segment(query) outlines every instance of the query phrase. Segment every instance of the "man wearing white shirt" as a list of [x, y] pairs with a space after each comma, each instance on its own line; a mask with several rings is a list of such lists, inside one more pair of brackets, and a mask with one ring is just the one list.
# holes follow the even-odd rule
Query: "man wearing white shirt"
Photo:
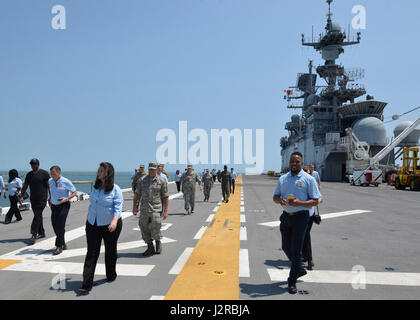
[[56, 248], [53, 254], [57, 255], [63, 252], [62, 251], [67, 249], [65, 242], [65, 229], [66, 221], [70, 208], [70, 200], [77, 195], [77, 191], [71, 181], [66, 178], [61, 176], [61, 169], [57, 166], [53, 166], [50, 170], [51, 177], [48, 182], [49, 186], [50, 198], [49, 203], [51, 207], [51, 218], [54, 231], [56, 235], [56, 240], [55, 242]]

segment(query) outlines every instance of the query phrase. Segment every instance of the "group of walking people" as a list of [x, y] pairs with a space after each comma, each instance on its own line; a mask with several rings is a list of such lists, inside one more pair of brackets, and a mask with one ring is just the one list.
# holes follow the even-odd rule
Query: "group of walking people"
[[303, 261], [308, 262], [308, 269], [314, 267], [310, 237], [310, 232], [314, 222], [319, 223], [320, 217], [315, 214], [315, 208], [323, 201], [323, 197], [320, 192], [321, 182], [318, 174], [314, 169], [313, 164], [308, 167], [303, 167], [303, 154], [296, 152], [291, 155], [289, 166], [290, 172], [280, 177], [273, 196], [273, 201], [283, 207], [283, 213], [280, 218], [280, 229], [282, 240], [282, 248], [291, 263], [291, 267], [288, 280], [288, 292], [295, 295], [297, 291], [296, 283], [298, 279], [306, 275], [307, 271], [303, 267]]
[[[314, 267], [310, 237], [310, 232], [313, 224], [316, 220], [315, 208], [324, 200], [320, 192], [321, 184], [319, 176], [312, 165], [303, 168], [303, 156], [298, 151], [291, 155], [289, 166], [290, 172], [280, 177], [273, 196], [273, 201], [282, 206], [284, 211], [280, 218], [281, 223], [280, 228], [282, 240], [282, 248], [291, 263], [291, 268], [288, 280], [288, 291], [292, 294], [297, 294], [296, 281], [307, 274], [303, 266], [303, 261], [307, 262], [309, 268]], [[67, 247], [65, 240], [65, 227], [70, 208], [70, 200], [78, 194], [71, 181], [61, 175], [61, 168], [57, 166], [50, 167], [50, 172], [40, 169], [39, 160], [33, 158], [30, 162], [32, 170], [26, 176], [23, 183], [16, 169], [9, 170], [8, 191], [11, 205], [5, 219], [5, 224], [9, 224], [15, 215], [17, 222], [22, 220], [17, 203], [23, 203], [23, 196], [30, 188], [30, 201], [34, 215], [31, 227], [30, 244], [34, 244], [37, 240], [45, 237], [42, 214], [48, 202], [51, 208], [51, 219], [56, 238], [54, 255], [61, 254]], [[81, 292], [88, 292], [92, 289], [95, 270], [103, 239], [105, 246], [105, 265], [107, 281], [112, 282], [116, 280], [117, 243], [123, 226], [122, 221], [123, 196], [120, 187], [114, 183], [114, 167], [109, 162], [104, 162], [99, 165], [94, 186], [90, 196], [90, 202], [86, 222], [87, 253], [85, 259], [83, 273], [83, 283], [79, 290]], [[133, 215], [137, 216], [140, 207], [139, 225], [143, 239], [147, 246], [144, 256], [162, 253], [161, 234], [161, 222], [168, 217], [168, 188], [169, 174], [164, 170], [164, 166], [151, 161], [147, 174], [142, 164], [133, 179]], [[216, 178], [221, 182], [223, 201], [228, 203], [230, 194], [235, 192], [235, 180], [237, 176], [233, 169], [229, 172], [226, 165], [219, 175], [213, 170], [206, 169], [201, 179], [189, 164], [184, 173], [177, 171], [175, 179], [178, 191], [182, 190], [185, 202], [185, 216], [194, 213], [196, 182], [202, 189], [201, 182], [204, 186], [204, 201], [208, 201]], [[6, 198], [5, 182], [0, 178], [0, 190]]]
[[[70, 208], [70, 200], [77, 195], [77, 191], [72, 182], [61, 175], [61, 168], [57, 166], [50, 167], [50, 173], [40, 168], [40, 163], [38, 159], [32, 159], [30, 163], [32, 170], [26, 176], [23, 183], [16, 169], [9, 171], [8, 190], [11, 206], [4, 223], [9, 224], [15, 215], [18, 222], [23, 219], [19, 211], [18, 204], [23, 202], [23, 196], [29, 187], [31, 204], [34, 215], [31, 227], [31, 237], [28, 243], [35, 244], [38, 239], [46, 237], [43, 225], [43, 212], [48, 203], [51, 208], [51, 222], [56, 235], [55, 248], [52, 255], [58, 255], [67, 249], [65, 238], [65, 227]], [[123, 226], [122, 219], [123, 197], [120, 187], [114, 183], [115, 174], [113, 164], [104, 162], [99, 165], [90, 199], [85, 228], [87, 244], [87, 253], [85, 259], [83, 271], [83, 284], [78, 290], [83, 293], [91, 291], [94, 284], [93, 279], [103, 240], [105, 247], [105, 265], [107, 282], [112, 282], [116, 280], [117, 244]], [[169, 175], [164, 169], [164, 165], [150, 162], [146, 174], [144, 165], [140, 166], [133, 178], [132, 188], [134, 192], [132, 215], [137, 216], [140, 210], [139, 225], [142, 237], [147, 246], [147, 250], [141, 254], [145, 257], [162, 252], [161, 235], [161, 222], [168, 217], [168, 187]], [[186, 211], [185, 215], [194, 213], [196, 182], [202, 189], [201, 182], [204, 186], [204, 201], [208, 201], [210, 197], [210, 191], [214, 184], [214, 175], [207, 169], [201, 179], [190, 164], [185, 172], [181, 175], [179, 188], [183, 191]], [[236, 175], [232, 168], [230, 173], [225, 165], [220, 177], [225, 202], [228, 202], [230, 191], [234, 192], [234, 186]], [[6, 189], [3, 179], [0, 179], [0, 190], [6, 198]]]
[[[31, 159], [30, 164], [32, 170], [26, 176], [24, 182], [20, 179], [18, 171], [15, 169], [9, 170], [9, 177], [7, 189], [9, 194], [10, 208], [5, 217], [5, 224], [11, 224], [14, 215], [18, 223], [22, 218], [19, 208], [19, 203], [22, 204], [27, 195], [26, 190], [30, 189], [30, 201], [32, 210], [34, 214], [30, 230], [31, 236], [29, 240], [29, 244], [35, 244], [36, 241], [45, 237], [45, 230], [43, 224], [43, 212], [48, 203], [51, 208], [51, 220], [54, 231], [56, 235], [56, 247], [54, 251], [55, 256], [67, 248], [64, 240], [65, 226], [68, 213], [70, 209], [70, 200], [77, 195], [77, 191], [71, 181], [61, 176], [61, 169], [57, 166], [50, 167], [50, 173], [40, 168], [40, 164], [38, 159]], [[6, 199], [6, 189], [2, 180], [3, 187], [4, 197]]]

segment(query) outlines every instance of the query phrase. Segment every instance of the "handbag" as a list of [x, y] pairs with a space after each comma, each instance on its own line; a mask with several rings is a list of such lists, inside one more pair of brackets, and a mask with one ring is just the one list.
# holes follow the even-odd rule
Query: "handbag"
[[317, 205], [316, 210], [314, 216], [313, 215], [314, 223], [317, 223], [315, 224], [320, 225], [322, 221], [322, 219], [319, 213], [319, 208]]

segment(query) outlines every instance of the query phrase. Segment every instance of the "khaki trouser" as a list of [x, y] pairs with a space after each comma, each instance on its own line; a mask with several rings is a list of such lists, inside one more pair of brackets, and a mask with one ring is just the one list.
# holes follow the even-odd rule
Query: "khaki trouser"
[[205, 199], [209, 199], [210, 195], [211, 187], [210, 185], [208, 186], [204, 186], [203, 190], [205, 198]]
[[161, 216], [160, 212], [156, 212], [150, 213], [141, 212], [139, 222], [139, 226], [141, 231], [142, 237], [145, 243], [149, 243], [153, 241], [153, 240], [157, 241], [161, 241]]
[[193, 210], [195, 205], [195, 190], [185, 190], [184, 192], [185, 210], [189, 210], [191, 206], [191, 210]]
[[230, 186], [229, 184], [223, 185], [222, 183], [222, 189], [223, 199], [225, 200], [229, 200], [230, 194]]

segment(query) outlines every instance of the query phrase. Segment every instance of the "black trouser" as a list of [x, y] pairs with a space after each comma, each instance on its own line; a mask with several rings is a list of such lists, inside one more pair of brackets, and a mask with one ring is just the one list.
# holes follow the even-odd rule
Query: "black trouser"
[[231, 191], [232, 189], [231, 193], [234, 194], [235, 190], [235, 179], [232, 179]]
[[298, 277], [302, 270], [302, 251], [303, 243], [309, 220], [309, 211], [301, 211], [292, 216], [285, 212], [284, 212], [280, 218], [281, 223], [280, 228], [281, 233], [282, 237], [282, 248], [288, 258], [291, 262], [291, 268], [289, 276], [289, 280], [295, 283]]
[[176, 182], [177, 190], [179, 193], [180, 191], [180, 181], [178, 181]]
[[35, 202], [31, 200], [31, 204], [33, 213], [34, 213], [34, 217], [31, 226], [31, 234], [35, 236], [38, 235], [45, 235], [45, 231], [43, 227], [43, 220], [42, 213], [46, 206], [46, 201], [39, 202]]
[[314, 222], [313, 216], [311, 217], [310, 217], [307, 230], [305, 235], [302, 252], [302, 256], [304, 261], [308, 261], [308, 262], [313, 260], [312, 254], [311, 239], [310, 233]]
[[98, 258], [99, 258], [102, 239], [104, 239], [105, 249], [105, 260], [106, 276], [108, 280], [112, 279], [116, 276], [117, 248], [117, 242], [122, 229], [122, 219], [118, 219], [117, 227], [113, 233], [108, 230], [108, 226], [103, 226], [91, 225], [88, 221], [86, 224], [87, 250], [87, 254], [85, 260], [83, 274], [83, 286], [90, 289], [93, 285], [94, 275]]
[[213, 178], [213, 182], [215, 182], [216, 181], [216, 177], [218, 176], [214, 175]]
[[65, 229], [66, 221], [70, 208], [70, 202], [65, 202], [65, 203], [58, 205], [52, 205], [51, 208], [52, 213], [51, 216], [52, 225], [56, 236], [55, 246], [58, 247], [63, 247], [65, 244]]
[[22, 219], [19, 208], [18, 207], [18, 201], [19, 201], [16, 195], [12, 196], [9, 196], [10, 204], [10, 208], [5, 218], [5, 222], [9, 223], [12, 219], [15, 214], [16, 219], [20, 221]]

